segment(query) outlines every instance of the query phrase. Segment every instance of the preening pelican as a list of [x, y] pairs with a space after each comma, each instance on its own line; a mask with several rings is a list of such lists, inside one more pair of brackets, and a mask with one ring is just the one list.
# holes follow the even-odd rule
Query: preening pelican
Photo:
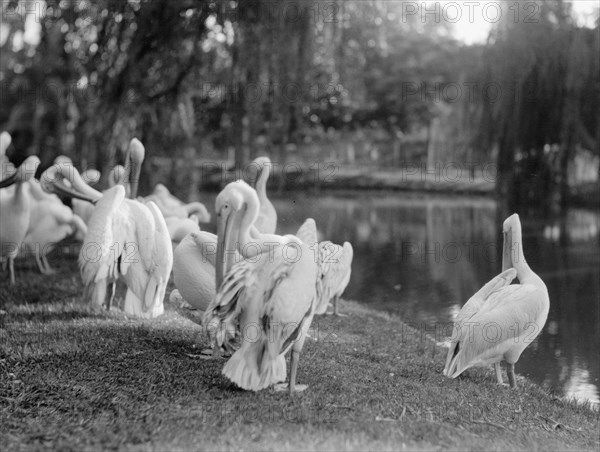
[[168, 200], [153, 194], [145, 198], [145, 200], [154, 202], [159, 208], [165, 218], [174, 217], [184, 219], [186, 219], [193, 215], [198, 219], [198, 222], [205, 223], [210, 222], [211, 216], [204, 204], [198, 202], [194, 202], [178, 205], [174, 205]]
[[[47, 189], [56, 190], [97, 204], [90, 219], [88, 230], [79, 258], [80, 269], [83, 281], [86, 287], [86, 297], [90, 299], [94, 305], [101, 306], [105, 303], [108, 282], [113, 283], [113, 293], [108, 303], [108, 307], [114, 295], [114, 285], [119, 277], [123, 278], [128, 288], [123, 309], [127, 314], [148, 318], [156, 317], [164, 312], [163, 300], [173, 261], [172, 247], [165, 222], [156, 205], [151, 202], [145, 204], [133, 199], [126, 199], [125, 187], [117, 185], [101, 193], [86, 185], [74, 168], [66, 168], [60, 165], [56, 165], [49, 170], [69, 179], [74, 190], [70, 190], [59, 182], [55, 182]], [[130, 146], [129, 158], [134, 161], [128, 166], [138, 173], [144, 152], [143, 144], [136, 139], [132, 139]], [[139, 173], [131, 178], [131, 195], [136, 196]], [[47, 180], [57, 180], [51, 173]]]
[[338, 316], [346, 316], [339, 312], [338, 302], [340, 297], [349, 283], [351, 274], [351, 266], [353, 258], [353, 250], [352, 245], [348, 242], [344, 242], [343, 247], [335, 244], [329, 241], [319, 242], [319, 272], [320, 284], [317, 285], [317, 301], [316, 314], [325, 314], [331, 300], [333, 304], [333, 310], [332, 314]]
[[258, 157], [250, 164], [256, 166], [258, 170], [256, 179], [255, 188], [259, 198], [260, 206], [259, 214], [255, 224], [255, 226], [260, 233], [267, 234], [273, 234], [276, 232], [277, 220], [277, 214], [275, 209], [271, 202], [268, 198], [266, 192], [266, 188], [272, 165], [271, 160], [267, 157]]
[[[504, 241], [503, 250], [503, 272], [489, 282], [466, 303], [459, 313], [455, 322], [455, 328], [443, 373], [450, 378], [455, 378], [470, 367], [494, 364], [498, 383], [502, 384], [500, 361], [506, 361], [508, 378], [511, 387], [516, 387], [514, 367], [524, 349], [534, 340], [544, 327], [549, 309], [549, 298], [547, 289], [540, 277], [536, 275], [528, 265], [523, 254], [521, 225], [518, 214], [514, 214], [504, 221], [503, 226]], [[516, 276], [519, 280], [519, 284], [509, 284]]]
[[[290, 395], [307, 387], [295, 384], [300, 353], [314, 314], [316, 303], [316, 284], [318, 268], [311, 246], [317, 244], [316, 229], [312, 221], [313, 234], [310, 242], [303, 242], [293, 235], [280, 236], [268, 234], [260, 234], [253, 226], [259, 214], [260, 203], [256, 192], [243, 181], [229, 183], [218, 196], [216, 202], [218, 220], [216, 276], [217, 283], [222, 280], [216, 298], [207, 309], [203, 320], [211, 339], [218, 346], [227, 350], [234, 350], [240, 339], [242, 344], [225, 365], [223, 374], [241, 388], [256, 391], [286, 380], [285, 354], [291, 349], [291, 369], [289, 385], [279, 385], [277, 389], [288, 388]], [[238, 251], [244, 259], [233, 265], [223, 278], [225, 268], [234, 258], [233, 250]]]
[[14, 260], [18, 253], [29, 226], [31, 211], [31, 196], [29, 192], [30, 187], [26, 182], [32, 178], [40, 163], [39, 157], [31, 156], [26, 159], [12, 175], [0, 181], [0, 189], [16, 184], [15, 191], [0, 190], [0, 235], [0, 261], [8, 260], [9, 273], [11, 284], [15, 284], [14, 265]]
[[[30, 179], [30, 191], [32, 195], [30, 221], [28, 229], [20, 250], [21, 254], [34, 254], [39, 269], [42, 274], [55, 274], [47, 259], [47, 254], [53, 250], [57, 243], [71, 234], [75, 234], [77, 239], [83, 241], [87, 230], [84, 221], [67, 206], [54, 194], [44, 192], [38, 180]], [[47, 178], [47, 172], [43, 173], [41, 179]]]
[[[75, 198], [71, 198], [71, 202], [72, 212], [80, 218], [85, 224], [87, 230], [87, 224], [95, 206], [87, 201]], [[95, 169], [87, 169], [81, 173], [81, 177], [84, 182], [89, 185], [92, 186], [99, 182], [101, 175], [99, 171]], [[64, 155], [60, 155], [54, 159], [54, 164], [64, 164], [73, 166], [72, 160], [68, 157]], [[54, 193], [46, 193], [40, 188], [36, 193], [42, 192], [48, 199], [52, 197], [59, 199]], [[62, 181], [68, 186], [71, 186], [67, 178]]]
[[178, 294], [193, 307], [205, 312], [209, 305], [214, 299], [216, 294], [215, 281], [215, 273], [217, 242], [217, 235], [203, 231], [199, 231], [187, 235], [179, 244], [174, 251], [173, 275], [177, 293], [172, 293], [171, 301]]
[[165, 219], [168, 231], [174, 246], [177, 246], [188, 234], [200, 232], [200, 229], [198, 225], [198, 219], [195, 215], [191, 215], [189, 218], [167, 217]]

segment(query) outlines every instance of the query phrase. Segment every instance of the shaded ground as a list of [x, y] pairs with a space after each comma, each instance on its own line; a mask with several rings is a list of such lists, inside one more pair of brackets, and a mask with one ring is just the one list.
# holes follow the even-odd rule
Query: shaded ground
[[58, 449], [63, 450], [125, 449], [130, 450], [264, 449], [279, 450], [316, 449], [382, 450], [386, 449], [599, 450], [599, 414], [584, 406], [565, 401], [521, 378], [517, 391], [497, 386], [491, 369], [470, 371], [463, 377], [452, 381], [442, 376], [443, 350], [396, 318], [347, 302], [342, 305], [349, 318], [316, 318], [301, 359], [298, 382], [310, 384], [308, 391], [294, 398], [269, 390], [253, 393], [237, 389], [219, 374], [224, 362], [198, 360], [199, 349], [207, 344], [200, 328], [171, 309], [154, 322], [129, 319], [119, 311], [103, 312], [91, 310], [80, 301], [81, 285], [74, 260], [68, 260], [55, 277], [44, 277], [20, 265], [19, 282], [13, 289], [3, 278], [0, 288], [0, 380], [0, 450]]

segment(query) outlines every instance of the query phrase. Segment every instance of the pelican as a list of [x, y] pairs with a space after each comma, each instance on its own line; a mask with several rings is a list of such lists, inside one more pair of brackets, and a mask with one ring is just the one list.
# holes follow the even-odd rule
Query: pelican
[[176, 288], [171, 294], [170, 301], [174, 302], [178, 296], [182, 298], [194, 308], [205, 311], [216, 296], [215, 279], [215, 274], [217, 243], [217, 236], [205, 231], [199, 231], [188, 234], [179, 244], [174, 251], [173, 275]]
[[159, 201], [167, 207], [170, 208], [176, 208], [184, 205], [184, 202], [172, 195], [166, 186], [162, 184], [158, 183], [154, 188], [152, 194], [148, 197], [154, 197], [159, 198]]
[[[94, 205], [87, 201], [75, 198], [71, 198], [71, 202], [72, 212], [80, 218], [87, 227], [88, 223], [94, 208]], [[99, 182], [101, 175], [99, 171], [95, 169], [87, 169], [81, 173], [81, 177], [86, 184], [93, 186]], [[64, 164], [73, 166], [72, 160], [68, 157], [64, 155], [60, 155], [54, 160], [54, 164]], [[54, 193], [45, 193], [41, 188], [35, 192], [37, 193], [42, 192], [47, 199], [54, 198], [59, 199]], [[67, 178], [63, 182], [68, 186], [70, 183]]]
[[258, 217], [256, 221], [255, 226], [259, 232], [266, 234], [275, 234], [277, 223], [277, 214], [275, 209], [271, 202], [268, 198], [266, 192], [266, 187], [272, 165], [271, 160], [267, 157], [258, 157], [253, 161], [251, 165], [256, 165], [258, 169], [255, 186], [258, 196], [260, 204], [260, 208]]
[[177, 246], [188, 234], [200, 232], [200, 229], [198, 225], [198, 218], [194, 215], [192, 215], [188, 218], [166, 217], [165, 220], [169, 234], [174, 245]]
[[[305, 385], [296, 385], [296, 376], [300, 353], [314, 314], [316, 303], [316, 285], [318, 266], [309, 248], [317, 243], [316, 228], [312, 220], [312, 237], [305, 243], [292, 235], [280, 236], [269, 234], [260, 234], [253, 226], [259, 214], [260, 203], [256, 192], [242, 180], [228, 184], [216, 198], [216, 210], [218, 217], [216, 279], [219, 289], [216, 297], [205, 312], [203, 320], [212, 342], [227, 350], [234, 350], [236, 340], [241, 338], [241, 346], [231, 357], [223, 369], [223, 374], [240, 388], [256, 391], [284, 381], [286, 377], [286, 366], [285, 355], [291, 348], [291, 370], [289, 384], [277, 385], [277, 390], [288, 389], [290, 394], [307, 389]], [[235, 257], [232, 250], [237, 250], [244, 259], [233, 265], [225, 275], [225, 270]]]
[[[518, 214], [513, 214], [503, 222], [504, 243], [503, 248], [503, 272], [490, 281], [465, 304], [458, 315], [455, 324], [455, 333], [448, 352], [446, 363], [443, 374], [453, 379], [470, 367], [494, 364], [498, 383], [503, 385], [500, 362], [504, 360], [507, 364], [507, 373], [510, 386], [516, 387], [514, 367], [524, 349], [533, 341], [542, 330], [547, 318], [549, 307], [549, 297], [547, 289], [543, 281], [528, 265], [523, 254], [521, 226]], [[519, 284], [510, 284], [515, 277], [519, 279]]]
[[6, 151], [10, 145], [12, 141], [12, 136], [7, 132], [5, 131], [0, 134], [0, 180], [5, 178], [8, 174], [9, 170], [8, 165], [9, 162], [6, 156]]
[[184, 219], [186, 219], [193, 215], [198, 219], [198, 222], [206, 223], [210, 222], [211, 216], [204, 204], [197, 202], [193, 202], [176, 206], [170, 203], [170, 201], [155, 195], [149, 195], [145, 200], [154, 202], [159, 208], [165, 218], [174, 217]]
[[[38, 180], [30, 179], [30, 191], [32, 195], [30, 221], [28, 229], [20, 250], [24, 254], [34, 254], [40, 273], [47, 275], [55, 273], [47, 259], [47, 254], [54, 249], [55, 245], [69, 235], [74, 234], [78, 240], [83, 240], [87, 232], [87, 228], [83, 220], [77, 215], [54, 194], [45, 193]], [[48, 174], [44, 172], [40, 179], [48, 178]]]
[[[113, 283], [113, 292], [107, 305], [108, 308], [114, 296], [114, 285], [120, 276], [124, 279], [128, 287], [123, 310], [128, 314], [146, 318], [152, 318], [164, 313], [163, 300], [173, 261], [172, 249], [165, 221], [156, 205], [151, 202], [145, 204], [133, 199], [127, 199], [124, 185], [116, 185], [102, 193], [88, 186], [74, 168], [65, 169], [64, 165], [56, 165], [49, 170], [55, 171], [56, 176], [51, 173], [47, 179], [54, 182], [43, 188], [51, 191], [56, 190], [65, 194], [87, 200], [96, 204], [80, 254], [79, 261], [82, 278], [86, 289], [86, 298], [90, 299], [94, 305], [100, 306], [105, 303], [108, 282]], [[131, 195], [136, 197], [139, 172], [144, 153], [144, 147], [138, 139], [132, 139], [127, 157], [132, 161], [128, 168], [133, 168], [136, 173], [131, 179]], [[57, 177], [65, 177], [70, 180], [73, 190], [56, 181]]]
[[319, 243], [319, 273], [320, 283], [317, 287], [318, 301], [315, 314], [325, 314], [331, 300], [333, 300], [333, 310], [332, 314], [338, 316], [346, 316], [339, 312], [339, 298], [349, 283], [351, 274], [351, 266], [353, 258], [353, 250], [352, 245], [348, 242], [344, 242], [343, 247], [335, 244], [329, 241]]
[[0, 235], [0, 261], [8, 260], [9, 275], [11, 284], [15, 284], [14, 265], [14, 260], [20, 250], [21, 244], [25, 236], [30, 222], [31, 208], [31, 196], [29, 192], [29, 186], [26, 182], [30, 180], [34, 175], [40, 163], [38, 156], [29, 156], [12, 175], [0, 181], [0, 189], [16, 184], [15, 191], [0, 190]]

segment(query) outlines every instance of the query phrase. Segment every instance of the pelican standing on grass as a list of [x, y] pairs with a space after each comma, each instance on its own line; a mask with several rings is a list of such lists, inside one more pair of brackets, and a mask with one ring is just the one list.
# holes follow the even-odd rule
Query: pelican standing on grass
[[266, 192], [266, 188], [272, 165], [271, 160], [267, 157], [257, 157], [252, 163], [250, 164], [257, 167], [257, 174], [255, 187], [260, 204], [259, 214], [254, 225], [259, 232], [265, 234], [275, 234], [277, 223], [277, 214], [275, 209], [271, 202], [268, 198]]
[[[47, 259], [47, 254], [55, 248], [56, 244], [71, 234], [75, 234], [76, 239], [83, 241], [87, 232], [87, 228], [83, 220], [77, 215], [54, 194], [46, 193], [42, 188], [39, 181], [30, 179], [31, 209], [30, 223], [20, 250], [22, 254], [33, 254], [41, 274], [47, 275], [54, 274], [55, 270], [50, 265]], [[48, 176], [45, 171], [41, 176], [42, 180]]]
[[[291, 350], [291, 370], [289, 384], [275, 386], [279, 390], [288, 389], [290, 394], [306, 389], [306, 385], [295, 385], [300, 354], [315, 311], [316, 301], [316, 284], [318, 267], [311, 247], [317, 243], [316, 228], [312, 220], [312, 237], [309, 242], [303, 242], [293, 235], [280, 236], [269, 234], [260, 234], [253, 226], [259, 214], [260, 203], [256, 192], [243, 181], [229, 183], [217, 197], [216, 208], [218, 218], [216, 278], [219, 289], [216, 297], [207, 310], [203, 320], [210, 338], [218, 347], [233, 351], [241, 338], [241, 346], [231, 357], [223, 369], [223, 374], [242, 389], [257, 391], [284, 381], [286, 377], [286, 367], [285, 354]], [[232, 250], [237, 250], [244, 259], [238, 263], [234, 263], [226, 275], [224, 270], [234, 257]]]
[[[494, 364], [498, 383], [503, 385], [500, 362], [506, 361], [508, 378], [511, 387], [516, 387], [514, 367], [524, 349], [537, 337], [544, 327], [549, 312], [549, 296], [546, 286], [539, 276], [534, 273], [527, 263], [523, 254], [521, 225], [518, 214], [514, 214], [504, 221], [503, 226], [504, 239], [502, 261], [503, 272], [489, 282], [468, 301], [459, 312], [455, 325], [454, 337], [451, 343], [443, 373], [450, 378], [455, 378], [470, 367]], [[519, 284], [509, 284], [516, 276], [519, 280]]]
[[339, 299], [350, 281], [351, 271], [351, 266], [353, 258], [353, 250], [352, 245], [348, 242], [344, 242], [343, 246], [336, 245], [329, 241], [319, 242], [319, 272], [320, 284], [317, 285], [317, 301], [316, 314], [326, 314], [331, 300], [333, 305], [333, 310], [330, 314], [342, 317], [347, 315], [339, 313]]
[[[105, 303], [108, 282], [113, 284], [113, 292], [107, 304], [108, 308], [114, 296], [114, 289], [117, 281], [121, 276], [128, 286], [123, 309], [127, 314], [145, 318], [152, 318], [162, 314], [164, 310], [163, 300], [172, 265], [172, 247], [165, 222], [156, 205], [151, 202], [145, 204], [133, 199], [127, 199], [125, 189], [122, 185], [117, 185], [101, 193], [88, 186], [73, 167], [67, 168], [55, 164], [54, 171], [70, 180], [73, 190], [56, 181], [49, 186], [47, 190], [56, 190], [70, 196], [86, 199], [96, 204], [80, 254], [79, 261], [82, 278], [86, 288], [85, 293], [94, 305], [101, 306]], [[144, 146], [136, 139], [132, 139], [127, 157], [131, 161], [127, 171], [132, 167], [135, 172], [130, 179], [128, 174], [126, 180], [131, 180], [131, 195], [136, 197], [140, 167], [144, 154]], [[48, 180], [56, 180], [54, 176]]]
[[172, 303], [180, 303], [184, 300], [194, 308], [204, 312], [216, 296], [215, 279], [215, 273], [217, 242], [217, 235], [204, 231], [192, 232], [184, 237], [174, 251], [173, 276], [176, 288], [171, 293], [169, 299]]
[[[19, 252], [22, 242], [26, 235], [29, 226], [31, 213], [31, 196], [29, 192], [30, 188], [27, 182], [33, 177], [40, 163], [38, 156], [29, 156], [12, 175], [0, 181], [0, 260], [8, 262], [9, 276], [11, 284], [15, 284], [14, 261]], [[16, 189], [9, 191], [4, 188], [16, 183]]]

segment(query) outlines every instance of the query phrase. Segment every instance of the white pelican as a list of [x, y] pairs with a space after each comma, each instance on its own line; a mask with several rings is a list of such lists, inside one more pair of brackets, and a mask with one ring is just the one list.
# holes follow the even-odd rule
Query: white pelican
[[8, 176], [10, 171], [8, 167], [9, 160], [6, 156], [6, 151], [10, 145], [12, 141], [12, 136], [7, 132], [5, 131], [0, 134], [0, 180], [1, 180]]
[[205, 311], [216, 296], [215, 279], [215, 273], [217, 242], [217, 235], [203, 231], [199, 231], [187, 235], [174, 250], [173, 276], [176, 288], [171, 295], [170, 299], [173, 303], [178, 295], [194, 308]]
[[[87, 225], [88, 222], [94, 209], [94, 205], [87, 201], [75, 198], [71, 198], [71, 207], [74, 214], [76, 215]], [[99, 182], [101, 175], [99, 171], [95, 169], [87, 169], [81, 173], [81, 177], [86, 184], [93, 186]], [[72, 159], [64, 155], [60, 155], [54, 160], [54, 164], [58, 164], [73, 165]], [[59, 199], [54, 193], [45, 193], [41, 188], [35, 192], [37, 193], [42, 192], [47, 199], [54, 198]], [[63, 181], [67, 185], [69, 185], [68, 178]]]
[[9, 273], [11, 284], [15, 284], [14, 265], [14, 260], [18, 253], [30, 223], [31, 207], [31, 196], [29, 192], [29, 186], [26, 182], [32, 178], [40, 163], [38, 156], [29, 156], [12, 175], [0, 181], [0, 189], [4, 188], [16, 183], [15, 191], [0, 190], [0, 261], [8, 260]]
[[333, 299], [333, 310], [332, 314], [338, 316], [346, 316], [339, 312], [338, 302], [341, 295], [349, 283], [351, 274], [351, 266], [353, 258], [353, 250], [352, 245], [348, 242], [344, 242], [343, 247], [335, 244], [329, 241], [319, 242], [319, 273], [320, 283], [317, 287], [317, 297], [318, 301], [315, 314], [325, 314], [330, 303]]
[[[503, 226], [504, 241], [503, 250], [503, 272], [489, 282], [468, 301], [458, 314], [454, 333], [443, 374], [453, 379], [470, 367], [494, 364], [498, 383], [502, 384], [500, 361], [506, 361], [508, 378], [511, 388], [516, 386], [514, 367], [524, 349], [533, 341], [542, 330], [546, 321], [549, 309], [549, 298], [547, 289], [540, 277], [536, 275], [528, 265], [523, 254], [521, 225], [518, 214], [514, 214], [504, 221]], [[516, 276], [519, 280], [519, 284], [509, 284]]]
[[271, 160], [267, 157], [258, 157], [250, 164], [256, 166], [258, 170], [256, 178], [255, 188], [260, 202], [260, 210], [255, 225], [258, 231], [264, 234], [275, 234], [277, 223], [277, 214], [275, 209], [271, 202], [268, 198], [266, 192], [266, 188], [272, 165]]
[[291, 349], [291, 369], [289, 385], [278, 385], [277, 389], [288, 388], [290, 394], [307, 388], [303, 385], [296, 385], [296, 376], [300, 353], [314, 314], [316, 302], [316, 284], [318, 267], [310, 247], [317, 243], [316, 228], [312, 221], [313, 231], [312, 238], [309, 243], [303, 242], [293, 235], [281, 236], [260, 233], [252, 226], [258, 217], [260, 203], [255, 191], [243, 181], [229, 183], [218, 196], [216, 202], [216, 209], [218, 217], [217, 282], [221, 280], [225, 268], [235, 257], [234, 250], [238, 251], [244, 258], [240, 263], [235, 262], [220, 284], [216, 298], [207, 309], [203, 320], [212, 341], [222, 349], [235, 350], [235, 341], [241, 337], [241, 346], [231, 357], [223, 369], [223, 374], [241, 388], [256, 391], [286, 380], [285, 354]]
[[[83, 241], [88, 229], [83, 220], [77, 215], [54, 194], [46, 193], [42, 188], [38, 180], [30, 179], [31, 207], [30, 224], [20, 250], [22, 254], [34, 254], [39, 269], [42, 274], [55, 274], [47, 259], [47, 254], [52, 251], [57, 243], [73, 233], [78, 240]], [[40, 179], [47, 177], [46, 171]]]
[[[114, 294], [114, 285], [120, 276], [124, 279], [128, 287], [123, 310], [128, 314], [146, 318], [152, 318], [164, 313], [163, 300], [172, 265], [172, 247], [165, 222], [156, 205], [151, 202], [145, 204], [133, 199], [126, 199], [123, 185], [117, 185], [101, 193], [88, 186], [73, 167], [55, 165], [50, 170], [70, 180], [73, 190], [56, 181], [52, 174], [46, 179], [55, 181], [46, 189], [55, 190], [96, 203], [88, 228], [87, 234], [79, 256], [80, 269], [86, 289], [86, 297], [91, 299], [93, 305], [102, 306], [105, 302], [108, 282], [113, 283], [113, 293], [107, 305], [109, 308]], [[136, 173], [131, 179], [131, 195], [136, 196], [140, 165], [144, 152], [144, 146], [136, 139], [132, 139], [128, 156]]]
[[165, 219], [168, 231], [174, 246], [177, 246], [188, 234], [200, 232], [200, 229], [198, 225], [198, 219], [195, 215], [191, 215], [189, 218], [167, 217]]

